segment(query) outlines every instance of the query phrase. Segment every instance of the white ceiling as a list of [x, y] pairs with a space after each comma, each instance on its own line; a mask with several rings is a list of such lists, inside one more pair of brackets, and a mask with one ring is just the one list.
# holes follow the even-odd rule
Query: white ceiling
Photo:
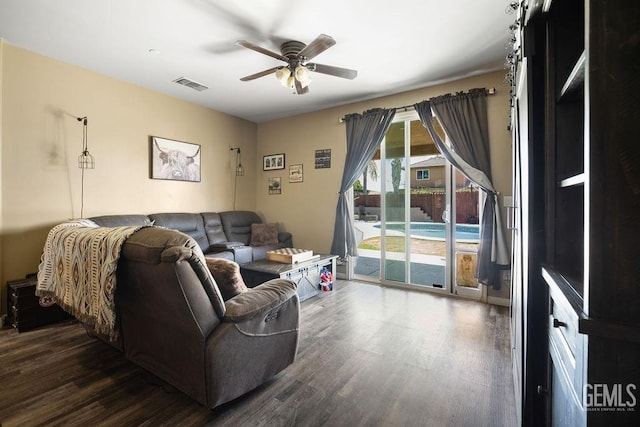
[[[260, 122], [400, 92], [502, 68], [505, 59], [509, 25], [516, 19], [506, 11], [508, 0], [397, 0], [389, 2], [366, 0], [255, 0], [251, 1], [195, 0], [1, 0], [0, 5], [0, 36], [6, 43], [255, 122]], [[265, 55], [236, 45], [236, 40], [244, 39], [278, 53], [281, 41], [293, 39], [308, 43], [321, 33], [331, 35], [338, 43], [315, 58], [313, 62], [359, 70], [356, 79], [350, 80], [314, 73], [308, 94], [294, 95], [271, 75], [241, 83], [240, 78], [284, 63]], [[210, 88], [201, 93], [173, 82], [178, 77], [187, 77]]]

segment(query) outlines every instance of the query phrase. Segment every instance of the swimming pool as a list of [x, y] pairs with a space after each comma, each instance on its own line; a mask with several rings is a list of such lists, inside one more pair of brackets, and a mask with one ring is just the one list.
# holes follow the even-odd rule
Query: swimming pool
[[[435, 240], [445, 240], [445, 223], [420, 223], [414, 222], [410, 224], [410, 232], [411, 236], [421, 238], [419, 237]], [[479, 241], [479, 225], [475, 224], [456, 224], [456, 240], [463, 241]], [[405, 223], [387, 223], [386, 228], [390, 230], [405, 232]], [[375, 228], [381, 228], [381, 224], [376, 224]]]

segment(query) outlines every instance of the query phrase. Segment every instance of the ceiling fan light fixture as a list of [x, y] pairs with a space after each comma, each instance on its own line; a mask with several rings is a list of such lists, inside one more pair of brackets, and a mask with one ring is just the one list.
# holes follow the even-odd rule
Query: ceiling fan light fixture
[[273, 74], [283, 86], [294, 90], [294, 94], [302, 95], [309, 92], [308, 86], [311, 82], [309, 72], [315, 72], [347, 79], [354, 79], [357, 75], [357, 71], [344, 68], [307, 62], [323, 52], [335, 44], [335, 39], [325, 34], [321, 34], [308, 44], [293, 40], [283, 42], [280, 49], [281, 53], [277, 53], [254, 44], [245, 40], [238, 40], [236, 44], [273, 58], [283, 61], [288, 65], [274, 67], [240, 78], [241, 81], [250, 81], [262, 77]]
[[295, 76], [296, 80], [298, 80], [303, 88], [308, 86], [311, 82], [311, 80], [309, 76], [309, 70], [304, 66], [300, 65], [296, 67], [295, 72]]
[[287, 87], [291, 87], [293, 83], [293, 77], [291, 76], [291, 72], [288, 67], [284, 67], [277, 69], [275, 75], [277, 79], [283, 86]]

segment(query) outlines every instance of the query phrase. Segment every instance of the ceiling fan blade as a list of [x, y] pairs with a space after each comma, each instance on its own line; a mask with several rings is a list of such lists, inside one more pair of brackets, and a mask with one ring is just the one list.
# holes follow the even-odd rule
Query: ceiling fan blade
[[240, 79], [242, 81], [248, 81], [256, 79], [273, 73], [281, 67], [274, 67], [269, 69], [250, 75], [246, 76]]
[[239, 40], [235, 43], [238, 45], [258, 52], [277, 59], [287, 62], [287, 58], [282, 55], [261, 47], [245, 40]]
[[296, 93], [299, 95], [301, 95], [309, 92], [309, 90], [308, 86], [303, 87], [301, 83], [296, 79], [295, 80], [295, 85]]
[[337, 43], [335, 41], [332, 37], [324, 34], [320, 34], [320, 35], [299, 52], [299, 56], [306, 58], [307, 61], [313, 58], [326, 50]]
[[355, 70], [338, 67], [320, 64], [314, 63], [310, 63], [305, 65], [309, 70], [315, 72], [334, 76], [342, 78], [350, 79], [354, 79], [357, 75], [357, 71]]

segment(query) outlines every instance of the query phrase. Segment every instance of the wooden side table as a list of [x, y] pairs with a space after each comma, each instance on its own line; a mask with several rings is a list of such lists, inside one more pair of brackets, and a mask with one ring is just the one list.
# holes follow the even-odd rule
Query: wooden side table
[[50, 299], [46, 298], [41, 298], [35, 295], [37, 283], [37, 279], [35, 274], [29, 275], [24, 279], [9, 281], [7, 282], [8, 298], [8, 323], [15, 327], [18, 332], [23, 332], [48, 324], [63, 320], [69, 319], [73, 317], [62, 309]]

